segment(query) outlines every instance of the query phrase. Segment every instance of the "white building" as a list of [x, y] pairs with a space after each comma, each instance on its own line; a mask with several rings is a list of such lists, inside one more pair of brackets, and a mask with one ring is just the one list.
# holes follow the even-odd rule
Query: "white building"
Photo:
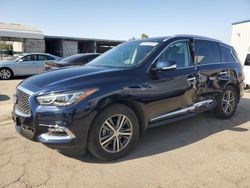
[[247, 54], [250, 53], [250, 20], [246, 20], [246, 21], [237, 22], [232, 24], [232, 29], [231, 44], [235, 49], [240, 59], [241, 63], [243, 63], [244, 64]]

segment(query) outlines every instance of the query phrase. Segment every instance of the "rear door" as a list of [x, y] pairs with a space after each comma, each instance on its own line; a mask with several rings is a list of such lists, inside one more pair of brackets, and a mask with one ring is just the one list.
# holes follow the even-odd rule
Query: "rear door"
[[37, 57], [37, 61], [35, 62], [37, 67], [37, 74], [42, 73], [45, 69], [44, 65], [45, 67], [45, 63], [47, 60], [47, 56], [42, 54], [38, 54]]
[[197, 84], [198, 92], [198, 96], [201, 100], [205, 97], [209, 97], [214, 93], [220, 92], [223, 88], [224, 85], [228, 82], [230, 71], [228, 64], [226, 62], [222, 62], [219, 43], [218, 43], [214, 41], [204, 40], [199, 40], [199, 39], [194, 41], [195, 53], [194, 51], [195, 57], [195, 63], [198, 70], [198, 77]]

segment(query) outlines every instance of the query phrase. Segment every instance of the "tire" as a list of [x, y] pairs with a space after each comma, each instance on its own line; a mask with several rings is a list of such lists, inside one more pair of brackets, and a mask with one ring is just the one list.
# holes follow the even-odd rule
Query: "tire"
[[[122, 157], [128, 154], [131, 150], [139, 138], [139, 126], [137, 118], [134, 111], [125, 105], [121, 104], [112, 104], [99, 113], [91, 125], [89, 134], [88, 139], [88, 143], [87, 147], [89, 152], [97, 158], [103, 160], [114, 160]], [[123, 126], [119, 128], [118, 124]]]
[[237, 100], [237, 95], [236, 91], [234, 87], [230, 85], [227, 85], [224, 90], [218, 95], [216, 101], [217, 101], [217, 105], [214, 110], [214, 115], [218, 118], [226, 119], [232, 117], [234, 114], [236, 110], [238, 101]]
[[10, 79], [13, 75], [11, 70], [7, 68], [3, 68], [1, 69], [0, 70], [0, 79], [5, 80], [6, 80]]

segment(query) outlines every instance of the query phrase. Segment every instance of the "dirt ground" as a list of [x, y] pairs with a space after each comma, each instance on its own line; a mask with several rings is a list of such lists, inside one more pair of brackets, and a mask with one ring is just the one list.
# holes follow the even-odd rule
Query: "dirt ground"
[[9, 81], [0, 81], [0, 187], [120, 187], [155, 187], [161, 188], [166, 187], [250, 187], [250, 93], [246, 92], [244, 97], [239, 104], [235, 115], [231, 119], [225, 120], [220, 120], [213, 117], [211, 113], [205, 113], [193, 118], [174, 123], [161, 127], [151, 129], [146, 132], [130, 155], [117, 161], [109, 162], [102, 162], [95, 159], [91, 155], [79, 156], [67, 156], [49, 148], [39, 143], [28, 140], [19, 135], [15, 130], [14, 124], [10, 118], [12, 106], [12, 98], [16, 85], [22, 80], [16, 79]]

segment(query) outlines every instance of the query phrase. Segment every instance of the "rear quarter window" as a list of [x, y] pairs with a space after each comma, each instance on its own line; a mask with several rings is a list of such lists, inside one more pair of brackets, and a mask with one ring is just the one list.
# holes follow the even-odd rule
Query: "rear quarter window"
[[220, 45], [221, 50], [221, 54], [222, 62], [235, 62], [237, 61], [233, 54], [233, 50], [230, 48], [223, 45]]
[[54, 60], [54, 58], [50, 56], [46, 56], [46, 60]]

